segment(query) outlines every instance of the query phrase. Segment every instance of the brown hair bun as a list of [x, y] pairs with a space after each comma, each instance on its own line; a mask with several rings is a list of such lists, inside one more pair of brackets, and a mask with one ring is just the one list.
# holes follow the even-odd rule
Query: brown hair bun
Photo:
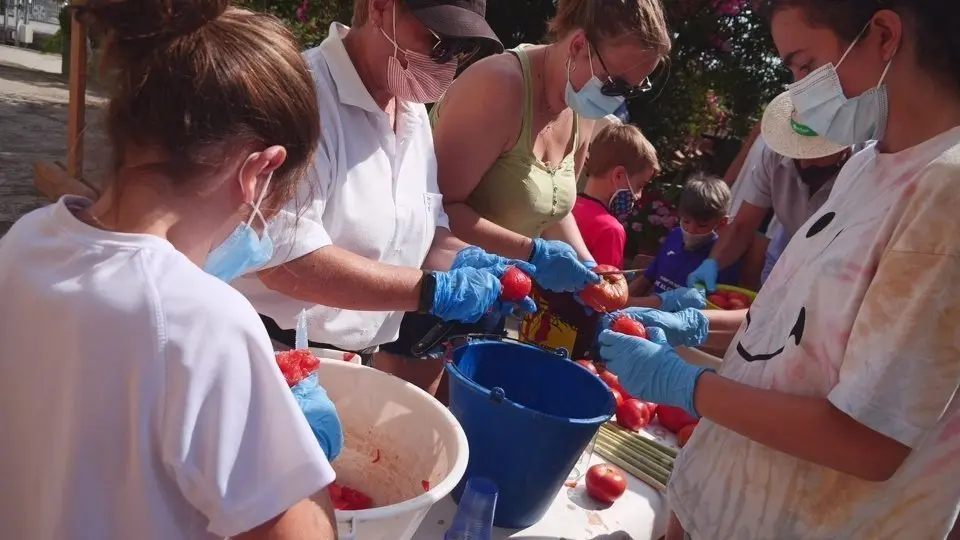
[[108, 35], [118, 42], [146, 40], [153, 41], [163, 41], [187, 35], [197, 31], [207, 23], [216, 19], [225, 12], [229, 5], [229, 0], [89, 0], [83, 5], [78, 7], [78, 15], [82, 21], [96, 30]]

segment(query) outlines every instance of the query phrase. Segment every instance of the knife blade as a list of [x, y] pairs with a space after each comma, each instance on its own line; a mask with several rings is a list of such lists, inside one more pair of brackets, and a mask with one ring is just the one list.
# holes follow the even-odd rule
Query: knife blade
[[632, 279], [645, 270], [636, 269], [634, 270], [616, 270], [596, 272], [595, 273], [600, 276], [613, 275], [622, 275], [628, 280]]

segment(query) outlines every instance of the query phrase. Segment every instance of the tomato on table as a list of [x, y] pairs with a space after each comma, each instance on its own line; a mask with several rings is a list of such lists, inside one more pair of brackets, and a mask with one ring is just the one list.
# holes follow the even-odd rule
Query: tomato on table
[[605, 504], [611, 504], [621, 497], [626, 490], [627, 485], [627, 481], [624, 473], [614, 466], [607, 464], [596, 464], [588, 469], [585, 479], [587, 492], [590, 497], [599, 502]]

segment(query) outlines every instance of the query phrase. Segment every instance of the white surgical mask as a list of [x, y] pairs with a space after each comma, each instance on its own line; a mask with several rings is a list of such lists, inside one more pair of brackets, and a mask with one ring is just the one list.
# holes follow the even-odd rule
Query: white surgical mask
[[[260, 207], [267, 191], [272, 175], [272, 171], [264, 183], [263, 189], [255, 202], [250, 216], [246, 222], [238, 224], [232, 233], [218, 246], [209, 253], [204, 266], [204, 271], [228, 283], [243, 275], [264, 265], [273, 257], [274, 245], [266, 230], [266, 223], [260, 211]], [[251, 223], [255, 217], [259, 218], [265, 227], [262, 235], [258, 236]]]
[[565, 97], [565, 103], [579, 115], [591, 119], [600, 119], [617, 111], [625, 102], [625, 98], [621, 96], [608, 96], [603, 94], [602, 90], [603, 84], [594, 73], [592, 59], [588, 44], [588, 59], [591, 77], [579, 91], [575, 91], [570, 80], [571, 62], [569, 58], [566, 65], [567, 73], [567, 83]]
[[684, 247], [687, 250], [692, 251], [702, 246], [714, 236], [714, 231], [710, 231], [706, 233], [696, 234], [688, 233], [681, 225], [681, 230]]
[[888, 119], [888, 103], [887, 90], [883, 82], [892, 63], [892, 57], [881, 74], [877, 86], [854, 98], [848, 98], [844, 95], [837, 72], [838, 68], [862, 36], [858, 36], [848, 48], [835, 66], [831, 63], [825, 64], [789, 87], [792, 102], [797, 114], [804, 124], [820, 136], [836, 144], [851, 145], [882, 139]]

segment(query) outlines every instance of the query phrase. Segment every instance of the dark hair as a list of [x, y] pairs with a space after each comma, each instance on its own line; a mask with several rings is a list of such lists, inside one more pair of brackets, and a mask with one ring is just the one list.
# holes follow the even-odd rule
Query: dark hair
[[959, 0], [765, 0], [765, 11], [770, 18], [779, 11], [788, 8], [800, 8], [811, 25], [829, 29], [847, 43], [854, 41], [876, 12], [886, 9], [894, 11], [904, 19], [905, 25], [911, 25], [916, 42], [917, 61], [926, 71], [937, 76], [946, 75], [960, 90], [960, 9]]
[[678, 214], [702, 223], [722, 218], [728, 215], [732, 198], [730, 189], [724, 181], [718, 177], [701, 173], [695, 173], [685, 183], [678, 205]]
[[123, 165], [124, 156], [131, 145], [155, 151], [163, 157], [152, 169], [174, 180], [182, 176], [217, 170], [231, 153], [280, 145], [286, 148], [287, 160], [275, 171], [265, 200], [268, 206], [280, 206], [294, 196], [320, 138], [319, 113], [312, 79], [291, 32], [275, 17], [230, 7], [227, 0], [92, 0], [78, 8], [78, 17], [105, 36], [103, 66], [110, 71], [111, 91], [105, 122], [117, 169]]

